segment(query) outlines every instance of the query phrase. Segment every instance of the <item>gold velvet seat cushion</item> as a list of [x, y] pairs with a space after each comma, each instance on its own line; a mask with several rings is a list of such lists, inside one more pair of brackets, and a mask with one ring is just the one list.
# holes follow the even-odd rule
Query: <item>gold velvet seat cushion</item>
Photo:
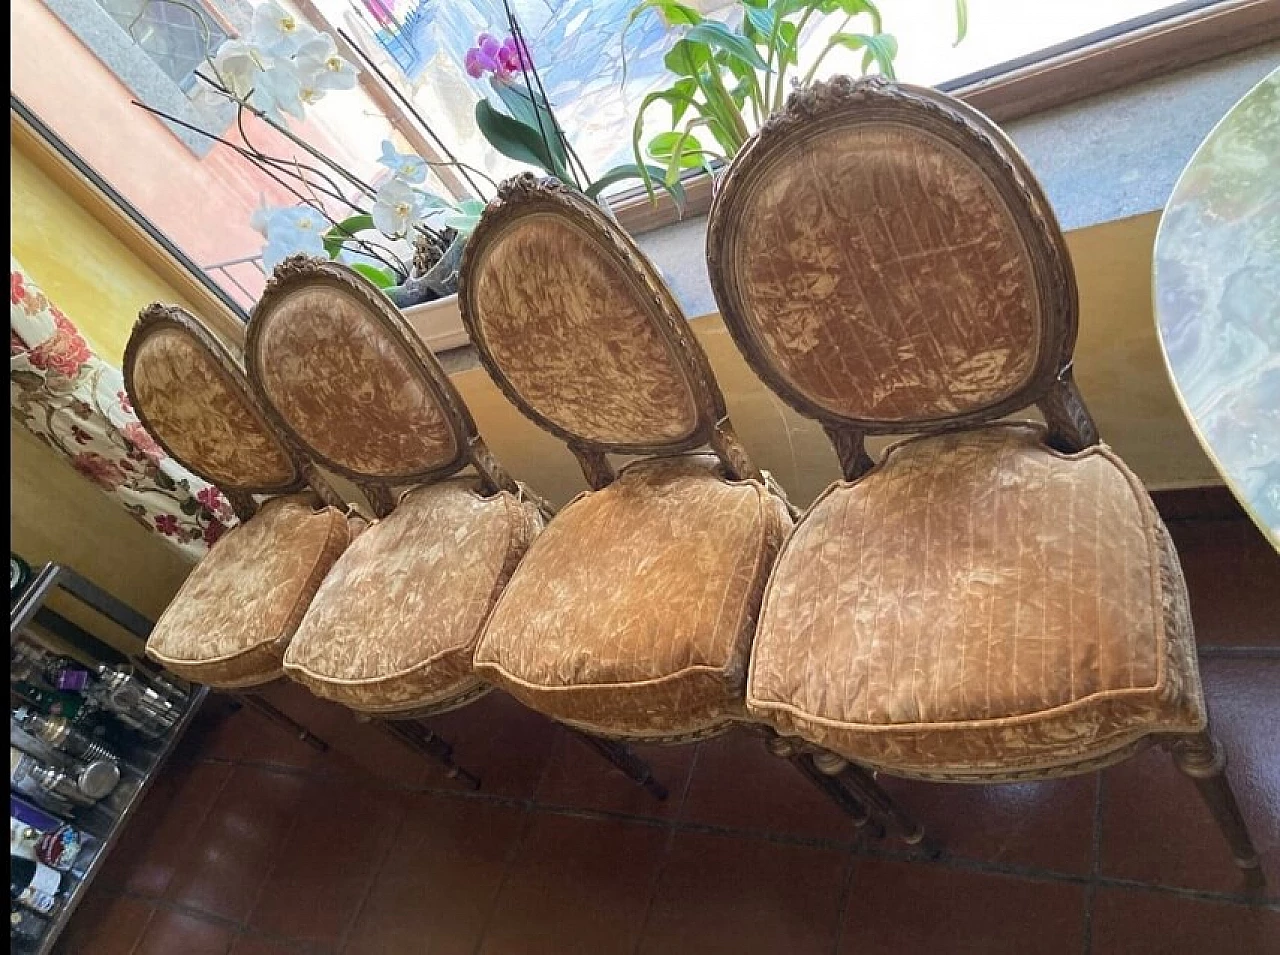
[[1141, 484], [1105, 446], [1065, 456], [1044, 447], [1038, 425], [997, 425], [980, 430], [912, 440], [895, 446], [880, 465], [854, 484], [836, 484], [815, 502], [784, 547], [768, 587], [752, 660], [747, 703], [750, 714], [845, 757], [899, 774], [961, 779], [1011, 778], [1118, 758], [1148, 733], [1199, 730], [1205, 719], [1184, 581], [1167, 534]]
[[642, 461], [628, 467], [606, 489], [582, 494], [557, 515], [531, 548], [496, 607], [476, 652], [476, 671], [534, 709], [559, 720], [602, 734], [641, 738], [702, 732], [742, 716], [747, 658], [767, 573], [790, 522], [784, 504], [757, 482], [730, 482], [719, 476], [714, 456], [698, 455]]
[[360, 711], [380, 713], [422, 711], [462, 701], [482, 689], [472, 670], [472, 659], [480, 631], [502, 589], [543, 523], [535, 507], [503, 492], [485, 498], [474, 490], [474, 479], [455, 479], [411, 490], [390, 515], [364, 532], [342, 556], [321, 586], [290, 645], [284, 661], [286, 672], [318, 695]]
[[352, 530], [342, 512], [332, 507], [317, 508], [297, 496], [269, 500], [254, 517], [225, 534], [193, 570], [153, 629], [146, 646], [147, 655], [183, 678], [215, 687], [230, 688], [256, 685], [282, 676], [282, 655], [320, 583], [351, 540]]

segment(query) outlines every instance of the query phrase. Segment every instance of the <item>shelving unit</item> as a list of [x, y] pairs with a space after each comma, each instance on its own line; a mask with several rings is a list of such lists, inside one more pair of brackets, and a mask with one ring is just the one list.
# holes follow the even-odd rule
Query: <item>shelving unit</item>
[[[43, 955], [51, 951], [121, 833], [207, 695], [207, 688], [187, 685], [167, 676], [168, 681], [186, 690], [186, 702], [176, 722], [161, 738], [153, 739], [121, 723], [112, 740], [122, 776], [112, 793], [88, 807], [78, 807], [67, 814], [40, 807], [73, 825], [85, 839], [72, 869], [62, 874], [61, 904], [38, 942], [25, 943], [11, 937], [11, 951], [26, 955]], [[120, 652], [45, 605], [50, 596], [61, 590], [144, 641], [152, 628], [152, 622], [64, 565], [48, 564], [36, 575], [16, 600], [11, 597], [10, 656], [21, 641], [30, 641], [51, 652], [60, 652], [34, 628], [38, 626], [73, 645], [79, 653], [116, 668], [127, 663], [141, 680], [149, 681], [161, 672], [142, 656]], [[21, 698], [11, 683], [11, 703]]]

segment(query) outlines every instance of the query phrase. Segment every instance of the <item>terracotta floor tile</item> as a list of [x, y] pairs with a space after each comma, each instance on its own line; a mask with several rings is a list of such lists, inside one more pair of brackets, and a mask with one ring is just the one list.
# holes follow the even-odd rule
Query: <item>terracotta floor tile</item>
[[[306, 955], [330, 951], [309, 944], [250, 935], [243, 935], [234, 940], [227, 955]], [[393, 955], [390, 951], [385, 955]]]
[[762, 737], [740, 728], [701, 744], [682, 818], [697, 823], [818, 838], [854, 839], [856, 831], [851, 820], [786, 760], [769, 754]]
[[299, 799], [289, 835], [274, 853], [274, 863], [248, 921], [249, 930], [335, 946], [357, 911], [379, 863], [394, 838], [404, 810], [403, 794], [373, 788], [358, 779], [315, 779]]
[[1280, 557], [1254, 525], [1248, 520], [1210, 520], [1206, 521], [1176, 521], [1169, 524], [1187, 581], [1198, 642], [1203, 645], [1280, 645]]
[[784, 845], [756, 839], [677, 832], [648, 920], [640, 951], [644, 955], [665, 955], [676, 952], [735, 955], [801, 955], [831, 952], [849, 857], [847, 852]]
[[497, 899], [479, 951], [485, 955], [609, 955], [634, 951], [667, 839], [667, 830], [642, 824], [535, 814]]
[[454, 745], [454, 757], [457, 762], [481, 777], [483, 792], [515, 798], [533, 798], [560, 730], [553, 722], [525, 707], [506, 694], [495, 691], [461, 708], [428, 720], [427, 725]]
[[1092, 955], [1237, 955], [1280, 952], [1280, 912], [1235, 904], [1204, 902], [1151, 891], [1099, 888], [1094, 903], [1092, 926]]
[[851, 955], [942, 953], [949, 955], [1003, 955], [1007, 953], [1033, 953], [1040, 955], [1080, 955], [1084, 933], [1085, 887], [1077, 884], [1034, 881], [932, 865], [863, 858], [855, 863], [852, 891], [846, 910], [839, 952]]
[[157, 897], [164, 894], [174, 874], [182, 864], [194, 835], [232, 772], [230, 765], [209, 763], [184, 763], [168, 766], [154, 781], [151, 788], [104, 863], [101, 874], [102, 884], [126, 889], [131, 892]]
[[404, 817], [394, 839], [394, 846], [375, 879], [350, 935], [343, 955], [391, 955], [402, 952], [428, 952], [432, 955], [469, 955], [476, 949], [525, 817], [524, 811], [487, 802], [425, 793], [406, 796]]
[[147, 926], [144, 935], [132, 955], [225, 955], [237, 933], [229, 926], [170, 909], [158, 908]]
[[657, 800], [573, 734], [564, 731], [560, 736], [545, 777], [537, 795], [539, 803], [622, 813], [637, 816], [661, 818], [672, 817], [678, 812], [682, 794], [692, 766], [695, 749], [694, 745], [666, 746], [631, 744], [631, 750], [648, 764], [655, 777], [669, 790], [667, 800]]
[[130, 955], [143, 935], [153, 912], [153, 904], [125, 896], [111, 895], [99, 890], [91, 890], [78, 907], [60, 938], [57, 951], [62, 955]]
[[392, 736], [376, 721], [361, 721], [351, 711], [344, 711], [343, 718], [329, 727], [330, 751], [320, 763], [323, 772], [358, 778], [367, 784], [390, 788], [417, 788], [427, 785], [453, 785], [434, 761]]
[[[324, 755], [292, 735], [290, 731], [246, 706], [232, 712], [229, 699], [214, 697], [197, 719], [189, 735], [204, 757], [231, 760], [248, 760], [302, 769], [315, 769]], [[344, 712], [334, 705], [317, 699], [298, 684], [280, 681], [263, 690], [262, 697], [322, 739], [326, 738], [328, 724]]]
[[308, 784], [307, 777], [255, 768], [237, 767], [189, 846], [181, 869], [173, 876], [166, 897], [220, 917], [239, 921], [247, 917], [292, 822], [297, 804]]
[[1069, 874], [1088, 875], [1092, 856], [1096, 777], [1091, 774], [1055, 781], [985, 786], [919, 782], [880, 776], [881, 782], [903, 809], [920, 821], [948, 855], [997, 863], [1038, 868]]
[[[1221, 834], [1190, 780], [1178, 773], [1166, 751], [1154, 749], [1105, 772], [1101, 872], [1106, 875], [1187, 888], [1216, 891], [1239, 891], [1242, 883]], [[1280, 660], [1209, 659], [1201, 665], [1213, 725], [1227, 749], [1229, 776], [1269, 875], [1268, 895], [1280, 897], [1280, 722]]]

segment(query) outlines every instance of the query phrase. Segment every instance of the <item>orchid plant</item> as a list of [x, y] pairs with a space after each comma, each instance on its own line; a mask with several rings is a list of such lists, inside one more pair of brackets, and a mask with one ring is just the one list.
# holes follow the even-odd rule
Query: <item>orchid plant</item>
[[[660, 184], [676, 183], [685, 171], [732, 159], [757, 127], [785, 103], [788, 73], [793, 67], [799, 75], [792, 78], [792, 86], [809, 84], [829, 54], [838, 48], [860, 53], [863, 74], [874, 68], [881, 74], [892, 79], [899, 42], [884, 30], [882, 14], [874, 0], [739, 0], [740, 25], [736, 28], [705, 17], [694, 8], [676, 0], [642, 0], [629, 14], [627, 28], [644, 14], [659, 16], [678, 37], [663, 61], [675, 78], [668, 87], [651, 92], [643, 99], [633, 125], [632, 149], [651, 197], [653, 182], [641, 146], [647, 113], [659, 101], [670, 107], [670, 128], [650, 139], [643, 151], [663, 168]], [[828, 15], [841, 17], [812, 62], [800, 73], [800, 47], [809, 27]], [[954, 0], [957, 45], [967, 31], [967, 0]]]
[[[253, 163], [297, 200], [294, 204], [272, 207], [263, 202], [249, 222], [263, 237], [262, 263], [268, 271], [289, 255], [301, 252], [345, 261], [384, 290], [399, 286], [427, 270], [432, 258], [441, 259], [458, 238], [464, 239], [474, 228], [484, 204], [475, 198], [453, 203], [425, 188], [430, 164], [415, 154], [399, 152], [391, 141], [382, 142], [379, 163], [389, 171], [388, 177], [376, 186], [362, 180], [290, 131], [286, 116], [303, 121], [307, 110], [331, 92], [352, 89], [357, 83], [357, 69], [339, 54], [334, 40], [298, 18], [274, 0], [268, 0], [253, 9], [250, 31], [244, 37], [227, 39], [214, 51], [207, 52], [205, 66], [195, 72], [200, 84], [194, 99], [209, 104], [228, 100], [236, 106], [239, 143], [211, 133], [141, 102], [135, 105], [229, 147]], [[244, 115], [257, 117], [305, 153], [308, 161], [268, 154], [254, 143]], [[211, 34], [203, 12], [181, 0], [146, 0], [177, 5], [189, 10], [203, 29], [207, 48]], [[454, 273], [431, 287], [431, 295], [449, 294]]]
[[650, 182], [657, 179], [682, 209], [684, 204], [684, 191], [679, 182], [665, 180], [663, 168], [638, 162], [618, 165], [593, 179], [575, 151], [554, 113], [521, 30], [508, 1], [503, 0], [510, 34], [501, 40], [489, 33], [481, 33], [464, 57], [464, 68], [475, 79], [488, 78], [489, 85], [502, 109], [485, 97], [478, 101], [475, 108], [475, 119], [480, 132], [493, 148], [510, 159], [536, 167], [603, 204], [602, 193], [606, 188], [628, 180]]

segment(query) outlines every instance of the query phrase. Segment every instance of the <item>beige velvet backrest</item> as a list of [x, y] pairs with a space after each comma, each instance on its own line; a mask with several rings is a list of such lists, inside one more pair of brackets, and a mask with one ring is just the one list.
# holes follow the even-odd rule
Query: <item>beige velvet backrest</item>
[[738, 477], [756, 474], [731, 436], [722, 396], [703, 353], [666, 284], [628, 236], [588, 198], [556, 181], [525, 174], [503, 182], [463, 253], [458, 297], [464, 322], [487, 370], [513, 403], [540, 426], [569, 443], [593, 487], [608, 483], [612, 476], [605, 453], [654, 454], [678, 452], [710, 444]]
[[390, 487], [430, 482], [474, 464], [489, 490], [514, 489], [514, 483], [502, 472], [479, 438], [472, 417], [442, 368], [396, 307], [367, 280], [341, 263], [298, 255], [286, 259], [276, 269], [252, 314], [246, 335], [246, 364], [250, 383], [274, 422], [319, 462], [358, 483], [380, 515], [391, 509]]
[[985, 421], [1042, 401], [1058, 444], [1074, 447], [1097, 440], [1069, 376], [1077, 322], [1077, 289], [1066, 246], [1048, 201], [1014, 145], [986, 117], [946, 94], [875, 78], [838, 78], [797, 91], [739, 152], [717, 192], [708, 222], [707, 259], [713, 289], [729, 330], [757, 373], [796, 409], [825, 423], [848, 471], [865, 467], [862, 434], [940, 430]]
[[242, 518], [253, 514], [252, 494], [269, 495], [291, 493], [309, 484], [326, 498], [331, 494], [302, 458], [279, 435], [253, 393], [237, 358], [192, 315], [180, 307], [155, 303], [141, 312], [125, 349], [123, 373], [126, 390], [134, 410], [145, 427], [175, 461], [224, 490]]

